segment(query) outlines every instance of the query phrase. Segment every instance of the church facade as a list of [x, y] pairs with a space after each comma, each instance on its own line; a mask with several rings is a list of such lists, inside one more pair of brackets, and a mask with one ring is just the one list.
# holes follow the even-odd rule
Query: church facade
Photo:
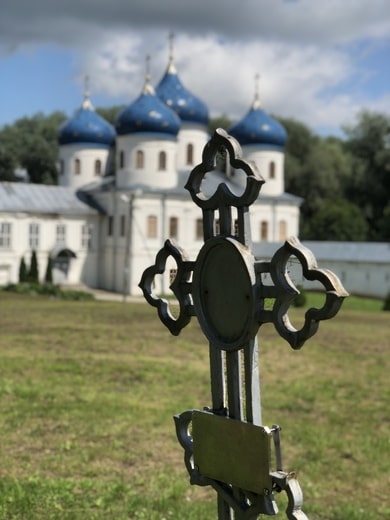
[[[187, 90], [181, 82], [171, 56], [164, 76], [154, 89], [147, 74], [144, 86], [138, 98], [119, 113], [113, 127], [95, 112], [87, 91], [81, 107], [59, 130], [59, 186], [48, 186], [25, 183], [0, 183], [0, 285], [18, 281], [18, 273], [21, 257], [28, 263], [32, 250], [36, 251], [42, 279], [49, 257], [53, 260], [54, 282], [66, 285], [83, 285], [127, 294], [140, 294], [138, 284], [144, 268], [150, 265], [168, 237], [177, 241], [193, 260], [203, 244], [202, 211], [194, 204], [184, 186], [193, 167], [201, 162], [202, 150], [210, 137], [208, 133], [208, 110], [204, 102]], [[284, 128], [262, 109], [257, 92], [247, 114], [227, 131], [241, 143], [243, 158], [254, 163], [265, 181], [258, 199], [251, 209], [252, 238], [254, 242], [280, 242], [299, 232], [299, 207], [302, 199], [284, 192], [284, 147], [287, 137]], [[221, 169], [218, 176], [239, 192], [243, 185], [240, 172]], [[166, 294], [175, 266], [160, 279], [158, 291]], [[205, 181], [204, 191], [213, 189]]]

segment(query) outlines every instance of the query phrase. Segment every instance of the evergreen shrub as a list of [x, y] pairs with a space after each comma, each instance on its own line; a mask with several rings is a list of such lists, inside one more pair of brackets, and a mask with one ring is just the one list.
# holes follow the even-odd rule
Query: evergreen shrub
[[390, 291], [385, 298], [383, 304], [382, 310], [385, 311], [390, 311]]

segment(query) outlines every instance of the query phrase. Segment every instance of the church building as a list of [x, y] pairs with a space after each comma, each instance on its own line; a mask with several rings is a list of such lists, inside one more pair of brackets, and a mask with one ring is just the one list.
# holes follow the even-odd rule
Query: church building
[[[184, 87], [178, 75], [171, 53], [166, 71], [158, 85], [153, 88], [148, 73], [139, 96], [117, 115], [114, 127], [95, 112], [87, 90], [81, 107], [59, 128], [59, 186], [51, 186], [23, 183], [0, 182], [0, 285], [18, 281], [18, 273], [21, 257], [28, 263], [33, 249], [37, 254], [40, 277], [43, 279], [49, 256], [53, 262], [54, 283], [66, 285], [83, 285], [126, 294], [141, 294], [138, 284], [145, 267], [150, 266], [167, 238], [175, 239], [194, 260], [203, 243], [202, 214], [184, 187], [190, 172], [201, 160], [203, 149], [210, 137], [208, 131], [209, 113], [205, 103]], [[254, 99], [246, 115], [227, 131], [240, 142], [244, 159], [255, 163], [260, 174], [265, 180], [258, 199], [251, 207], [252, 241], [257, 242], [279, 242], [299, 233], [299, 207], [302, 199], [284, 192], [284, 148], [287, 136], [283, 127], [262, 109], [256, 87]], [[220, 171], [221, 179], [229, 182], [233, 189], [239, 190], [242, 185], [239, 172]], [[169, 272], [160, 279], [160, 293], [166, 293], [170, 284]]]

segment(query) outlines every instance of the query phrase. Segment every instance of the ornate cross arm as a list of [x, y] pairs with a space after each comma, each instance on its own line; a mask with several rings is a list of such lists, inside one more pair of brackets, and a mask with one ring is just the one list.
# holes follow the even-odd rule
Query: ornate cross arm
[[[251, 205], [258, 197], [262, 184], [265, 182], [254, 168], [253, 164], [241, 159], [241, 148], [238, 142], [219, 127], [215, 132], [212, 138], [206, 145], [203, 151], [202, 162], [193, 169], [185, 186], [190, 193], [194, 203], [203, 209], [211, 209], [215, 210], [222, 207], [232, 206], [239, 207]], [[206, 198], [202, 190], [202, 183], [207, 173], [216, 169], [216, 156], [221, 149], [227, 151], [229, 158], [229, 163], [233, 168], [244, 171], [246, 175], [246, 184], [244, 192], [240, 196], [233, 194], [225, 181], [218, 184], [217, 189], [210, 198]]]
[[[287, 240], [283, 246], [276, 252], [270, 262], [256, 262], [256, 271], [260, 274], [266, 272], [270, 273], [274, 286], [261, 285], [263, 298], [276, 298], [271, 311], [261, 309], [259, 317], [260, 324], [267, 322], [273, 322], [280, 335], [287, 340], [293, 349], [300, 349], [307, 340], [315, 334], [319, 326], [319, 321], [329, 319], [335, 316], [339, 310], [344, 299], [348, 294], [335, 274], [328, 270], [318, 268], [316, 260], [311, 251], [301, 244], [299, 240], [293, 237]], [[291, 256], [295, 256], [301, 264], [303, 276], [306, 280], [319, 282], [325, 287], [325, 304], [320, 308], [311, 308], [306, 311], [304, 325], [300, 330], [295, 329], [289, 319], [288, 312], [290, 306], [294, 299], [299, 293], [289, 276], [287, 270], [287, 264]]]
[[[190, 322], [193, 311], [192, 300], [190, 294], [192, 285], [190, 281], [193, 262], [188, 261], [186, 253], [177, 245], [172, 241], [168, 239], [165, 243], [163, 248], [159, 251], [156, 257], [155, 264], [146, 269], [143, 274], [139, 286], [143, 292], [144, 297], [150, 305], [157, 308], [160, 319], [173, 335], [178, 335], [183, 328]], [[170, 288], [176, 297], [179, 304], [179, 315], [176, 320], [171, 312], [168, 301], [159, 297], [154, 293], [153, 289], [155, 282], [155, 277], [164, 273], [165, 271], [167, 260], [170, 256], [175, 260], [177, 267], [176, 275], [170, 286]]]

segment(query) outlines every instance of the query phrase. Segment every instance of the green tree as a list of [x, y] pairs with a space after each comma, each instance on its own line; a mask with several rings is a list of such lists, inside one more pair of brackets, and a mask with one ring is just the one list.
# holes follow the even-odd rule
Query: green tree
[[37, 257], [36, 252], [37, 251], [33, 250], [31, 256], [30, 266], [28, 274], [28, 278], [29, 282], [34, 283], [39, 283], [39, 274]]
[[390, 198], [390, 116], [368, 111], [364, 111], [359, 114], [357, 123], [344, 129], [348, 137], [346, 147], [351, 153], [353, 157], [353, 174], [347, 187], [346, 192], [347, 197], [361, 207], [369, 226], [369, 240], [382, 240], [389, 236], [388, 221], [386, 216]]
[[209, 123], [209, 129], [210, 135], [213, 135], [214, 131], [218, 128], [222, 128], [222, 129], [226, 130], [233, 124], [233, 120], [230, 119], [226, 114], [222, 114], [221, 116], [210, 118]]
[[117, 106], [109, 107], [100, 107], [96, 109], [96, 112], [107, 121], [114, 126], [116, 117], [124, 107], [123, 105], [115, 105]]
[[46, 270], [45, 275], [45, 282], [48, 284], [52, 284], [53, 282], [53, 262], [51, 257], [49, 254], [48, 258]]
[[367, 236], [368, 225], [359, 207], [354, 204], [343, 199], [323, 201], [321, 207], [313, 216], [304, 223], [304, 229], [303, 234], [306, 240], [316, 240], [325, 241], [329, 240], [340, 241], [365, 241]]
[[390, 202], [389, 205], [384, 209], [383, 213], [382, 218], [379, 219], [378, 224], [378, 230], [382, 241], [390, 241]]
[[58, 130], [61, 124], [66, 118], [65, 114], [61, 112], [55, 112], [47, 116], [39, 113], [31, 117], [24, 117], [17, 120], [11, 125], [5, 125], [0, 131], [0, 141], [3, 152], [0, 154], [0, 165], [1, 163], [1, 155], [12, 158], [12, 172], [16, 165], [28, 170], [31, 181], [37, 183], [48, 183], [52, 184], [56, 182], [57, 174], [56, 164], [58, 157], [58, 141], [57, 143]]
[[24, 257], [22, 257], [20, 261], [19, 270], [19, 283], [24, 283], [28, 281], [28, 272]]
[[3, 145], [0, 145], [0, 181], [14, 181], [16, 180], [14, 172], [16, 165], [14, 157], [11, 154]]

